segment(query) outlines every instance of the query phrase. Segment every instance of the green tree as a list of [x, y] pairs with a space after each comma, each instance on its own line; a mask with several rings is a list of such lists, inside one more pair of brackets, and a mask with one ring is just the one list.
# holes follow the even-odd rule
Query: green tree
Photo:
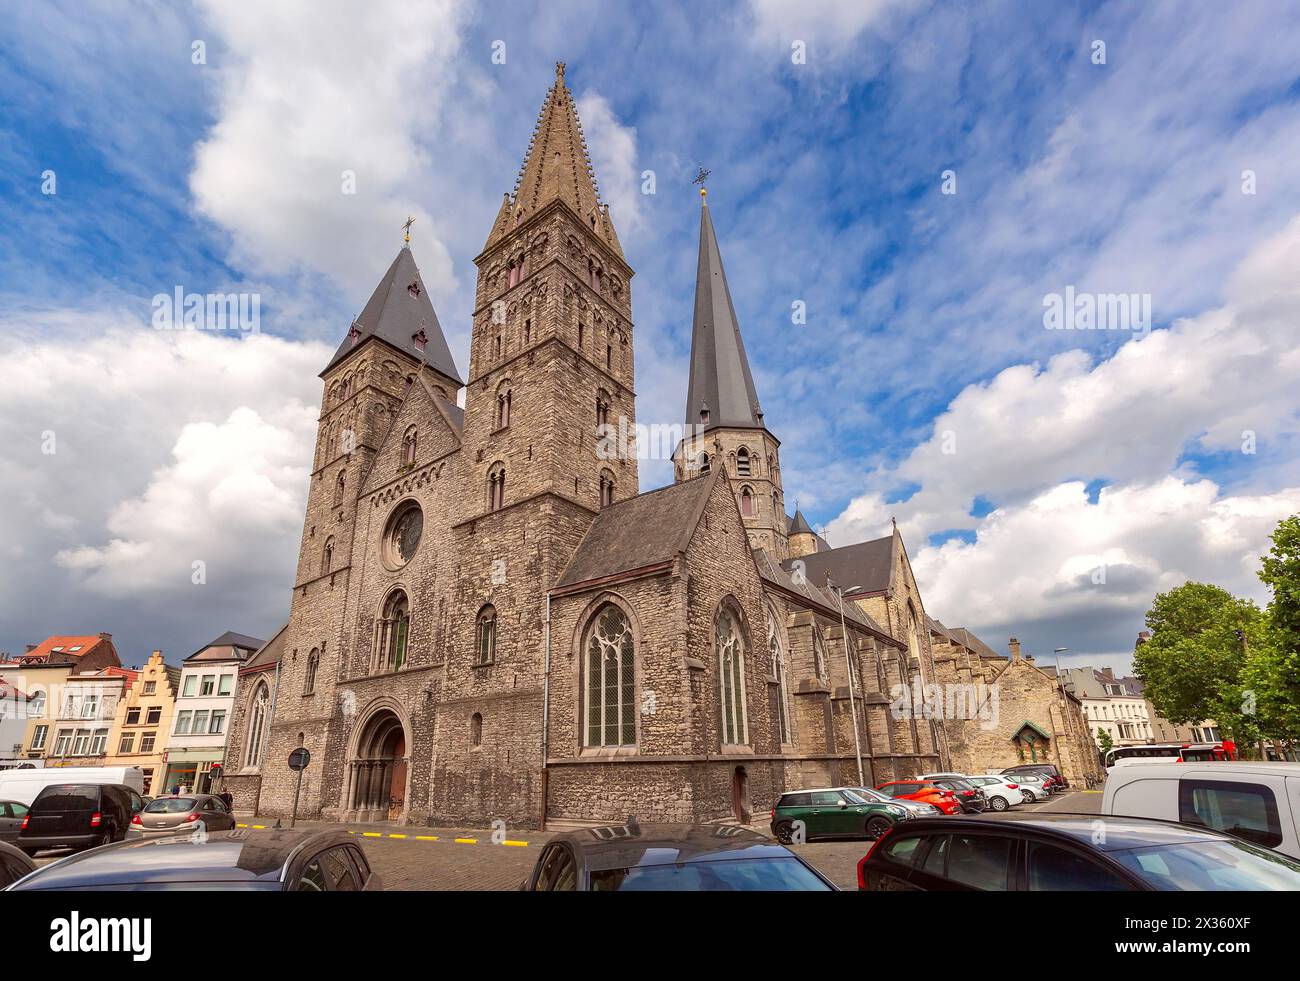
[[1114, 742], [1109, 732], [1100, 727], [1097, 730], [1097, 740], [1103, 755], [1114, 747]]
[[1268, 618], [1253, 602], [1236, 598], [1222, 588], [1209, 584], [1190, 582], [1155, 597], [1145, 619], [1153, 637], [1134, 652], [1134, 668], [1146, 685], [1146, 694], [1158, 712], [1176, 724], [1189, 724], [1212, 718], [1237, 741], [1248, 741], [1260, 721], [1249, 717], [1257, 710], [1245, 693], [1241, 678], [1252, 643], [1268, 650]]

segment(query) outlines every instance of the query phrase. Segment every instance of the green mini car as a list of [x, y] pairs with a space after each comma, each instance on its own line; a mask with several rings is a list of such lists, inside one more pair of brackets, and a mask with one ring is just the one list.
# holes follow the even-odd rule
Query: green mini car
[[771, 830], [778, 841], [786, 844], [823, 838], [862, 838], [874, 840], [892, 828], [895, 823], [907, 820], [913, 815], [906, 808], [895, 803], [866, 799], [852, 789], [843, 787], [789, 792], [782, 795], [772, 813]]

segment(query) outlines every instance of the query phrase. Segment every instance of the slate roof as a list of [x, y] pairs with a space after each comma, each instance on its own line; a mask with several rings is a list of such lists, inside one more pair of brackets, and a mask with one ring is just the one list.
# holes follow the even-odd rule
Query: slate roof
[[962, 627], [949, 628], [949, 635], [962, 644], [982, 657], [1005, 659], [1005, 655], [999, 653], [988, 645], [966, 628]]
[[788, 521], [788, 535], [803, 534], [815, 535], [801, 511], [797, 509], [793, 518]]
[[685, 549], [706, 504], [710, 488], [723, 470], [719, 468], [710, 475], [653, 490], [616, 503], [600, 511], [557, 582], [556, 589], [609, 577], [669, 560]]
[[[760, 577], [785, 591], [794, 593], [834, 616], [839, 616], [840, 600], [833, 592], [814, 585], [806, 578], [794, 576], [791, 571], [785, 568], [785, 563], [777, 563], [765, 550], [759, 549], [754, 554]], [[904, 645], [890, 636], [873, 618], [851, 601], [847, 601], [842, 605], [845, 619], [902, 649]]]
[[700, 235], [694, 312], [691, 363], [684, 420], [688, 426], [700, 425], [703, 409], [709, 413], [706, 431], [720, 427], [764, 428], [759, 402], [729, 290], [709, 209], [706, 203], [701, 209]]
[[[370, 337], [378, 338], [417, 361], [425, 361], [435, 370], [460, 386], [464, 384], [460, 377], [429, 295], [409, 247], [403, 245], [353, 325], [358, 332], [355, 338], [351, 329], [322, 373], [326, 373], [343, 360], [358, 345]], [[416, 345], [415, 336], [422, 331], [426, 336], [425, 350], [421, 352]]]
[[836, 585], [847, 589], [851, 586], [860, 587], [852, 592], [881, 592], [893, 586], [894, 558], [894, 535], [875, 540], [813, 553], [783, 562], [782, 566], [788, 571], [792, 570], [794, 562], [802, 562], [807, 580], [819, 586], [824, 586], [828, 574]]
[[260, 649], [240, 667], [240, 675], [251, 671], [262, 670], [272, 667], [280, 661], [283, 653], [288, 624], [286, 621], [276, 632]]
[[185, 659], [186, 663], [193, 661], [210, 661], [243, 660], [263, 646], [266, 641], [232, 631], [227, 631]]

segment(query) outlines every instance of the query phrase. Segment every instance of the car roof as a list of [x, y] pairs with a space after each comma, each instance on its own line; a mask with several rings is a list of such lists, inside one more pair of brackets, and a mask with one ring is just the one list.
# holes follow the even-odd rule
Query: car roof
[[792, 852], [763, 835], [735, 825], [709, 825], [652, 823], [600, 827], [574, 830], [557, 836], [553, 841], [569, 843], [590, 871], [737, 859], [794, 857]]
[[965, 828], [997, 831], [1025, 827], [1052, 837], [1063, 838], [1107, 852], [1115, 852], [1144, 847], [1204, 840], [1236, 840], [1225, 834], [1202, 828], [1196, 828], [1170, 821], [1130, 817], [1036, 812], [1032, 814], [1006, 815], [996, 819], [951, 816], [939, 819], [921, 818], [907, 823], [900, 833], [959, 830]]
[[330, 829], [319, 831], [287, 829], [242, 829], [208, 834], [201, 842], [187, 836], [150, 839], [129, 839], [64, 858], [37, 871], [22, 881], [20, 888], [38, 890], [65, 890], [126, 883], [203, 882], [279, 882], [283, 869], [296, 851], [309, 842], [324, 845], [350, 840], [347, 831]]
[[833, 792], [845, 790], [855, 790], [860, 788], [853, 785], [843, 785], [845, 786], [812, 788], [796, 790], [790, 790], [784, 791], [781, 795], [782, 798], [793, 794], [812, 793]]
[[[1300, 776], [1300, 763], [1283, 761], [1186, 761], [1179, 764], [1177, 770], [1172, 772], [1166, 768], [1170, 762], [1177, 762], [1176, 758], [1128, 758], [1116, 761], [1115, 766], [1123, 765], [1123, 772], [1125, 776], [1146, 771], [1158, 776], [1176, 776], [1193, 771], [1203, 774], [1210, 773], [1244, 773], [1260, 775], [1289, 776], [1295, 777]], [[1114, 771], [1109, 779], [1114, 779]]]

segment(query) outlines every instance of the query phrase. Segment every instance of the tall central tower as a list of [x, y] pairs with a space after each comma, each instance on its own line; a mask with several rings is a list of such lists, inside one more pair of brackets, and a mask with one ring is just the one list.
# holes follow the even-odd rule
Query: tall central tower
[[479, 267], [466, 398], [465, 443], [481, 479], [477, 496], [470, 490], [467, 518], [546, 495], [557, 495], [592, 511], [638, 493], [635, 445], [601, 440], [601, 425], [635, 431], [634, 372], [630, 282], [633, 272], [626, 262], [606, 204], [601, 202], [574, 102], [559, 63], [512, 194], [505, 195], [482, 253], [474, 260]]

